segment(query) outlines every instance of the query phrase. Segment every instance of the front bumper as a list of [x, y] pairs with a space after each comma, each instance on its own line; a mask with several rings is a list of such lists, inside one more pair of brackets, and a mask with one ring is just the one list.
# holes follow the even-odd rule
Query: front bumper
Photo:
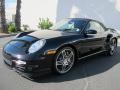
[[30, 79], [34, 77], [38, 77], [47, 73], [51, 72], [51, 68], [40, 69], [37, 71], [29, 71], [26, 69], [22, 67], [17, 67], [13, 66], [15, 67], [8, 65], [4, 60], [5, 65], [10, 69], [16, 72], [22, 76], [27, 78], [31, 78]]
[[4, 56], [4, 61], [7, 67], [9, 67], [9, 68], [14, 70], [20, 74], [21, 75], [25, 77], [37, 77], [49, 72], [50, 71], [51, 71], [52, 66], [52, 62], [53, 60], [49, 58], [44, 58], [43, 60], [33, 61], [35, 60], [31, 61], [24, 61], [27, 63], [25, 64], [18, 65], [16, 62], [18, 60], [10, 60], [5, 57]]

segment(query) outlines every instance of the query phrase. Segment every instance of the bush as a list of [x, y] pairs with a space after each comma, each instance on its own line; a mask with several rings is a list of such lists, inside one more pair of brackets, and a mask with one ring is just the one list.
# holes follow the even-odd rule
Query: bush
[[41, 19], [40, 17], [39, 21], [38, 28], [43, 29], [49, 29], [52, 25], [53, 27], [53, 23], [47, 18], [48, 19], [42, 19], [44, 18]]
[[12, 23], [8, 23], [7, 28], [9, 33], [12, 33], [16, 31], [15, 24]]
[[28, 30], [29, 26], [25, 24], [23, 24], [23, 29], [24, 31]]

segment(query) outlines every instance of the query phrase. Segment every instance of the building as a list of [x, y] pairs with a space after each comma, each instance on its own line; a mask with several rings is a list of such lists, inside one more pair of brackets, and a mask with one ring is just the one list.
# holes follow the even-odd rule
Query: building
[[[0, 16], [0, 32], [2, 28], [1, 21], [1, 14]], [[0, 3], [0, 9], [1, 7], [1, 1]], [[1, 13], [1, 8], [0, 11]]]
[[12, 22], [15, 23], [15, 14], [12, 14]]
[[95, 19], [100, 21], [102, 22], [109, 27], [119, 29], [120, 27], [120, 0], [35, 0], [22, 0], [21, 16], [22, 24], [26, 24], [30, 26], [33, 29], [37, 29], [38, 21], [39, 23], [39, 18], [48, 18], [54, 22], [54, 23], [64, 18], [72, 17], [89, 18]]
[[2, 28], [1, 21], [1, 16], [0, 18], [0, 32]]

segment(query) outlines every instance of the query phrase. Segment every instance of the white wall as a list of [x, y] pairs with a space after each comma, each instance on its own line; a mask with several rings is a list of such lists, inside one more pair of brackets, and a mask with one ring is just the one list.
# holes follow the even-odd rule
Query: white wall
[[70, 17], [84, 17], [96, 19], [102, 22], [109, 27], [115, 28], [119, 29], [120, 27], [120, 0], [59, 0], [57, 10], [58, 8], [57, 13], [57, 21], [58, 21], [63, 18]]
[[6, 2], [6, 8], [5, 6], [6, 10], [6, 16], [7, 22], [12, 21], [14, 21], [12, 19], [12, 15], [15, 15], [16, 11], [16, 2], [12, 2], [8, 4], [6, 0], [5, 4]]
[[22, 5], [21, 12], [22, 16], [21, 19], [22, 17], [21, 21], [22, 19], [22, 24], [27, 24], [33, 29], [37, 29], [38, 21], [39, 23], [39, 18], [48, 18], [54, 22], [55, 22], [56, 18], [55, 20], [56, 16], [56, 14], [57, 0], [22, 0]]
[[22, 23], [25, 24], [30, 24], [28, 25], [35, 29], [37, 25], [39, 20], [39, 17], [43, 18], [47, 17], [51, 19], [53, 22], [58, 21], [64, 18], [70, 17], [74, 17], [91, 18], [98, 20], [102, 22], [109, 27], [114, 28], [120, 29], [120, 0], [39, 0], [35, 2], [35, 0], [23, 0], [22, 3], [22, 11], [21, 9], [22, 15]]

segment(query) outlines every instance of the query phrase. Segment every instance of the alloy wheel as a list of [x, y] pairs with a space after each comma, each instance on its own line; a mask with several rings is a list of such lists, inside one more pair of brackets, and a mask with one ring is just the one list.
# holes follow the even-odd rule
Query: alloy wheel
[[117, 45], [117, 43], [115, 39], [112, 39], [110, 43], [110, 52], [109, 50], [110, 55], [113, 55], [116, 49]]
[[75, 56], [74, 52], [72, 48], [65, 48], [61, 50], [57, 56], [55, 64], [56, 71], [60, 74], [63, 74], [68, 72], [72, 67], [74, 63]]

